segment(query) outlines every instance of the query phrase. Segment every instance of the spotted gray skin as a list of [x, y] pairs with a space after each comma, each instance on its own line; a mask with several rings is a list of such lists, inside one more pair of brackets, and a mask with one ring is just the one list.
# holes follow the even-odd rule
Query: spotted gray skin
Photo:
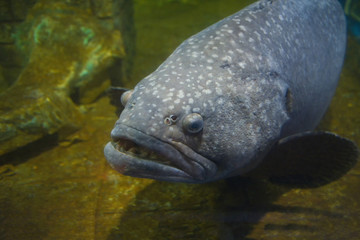
[[[211, 26], [183, 42], [159, 68], [137, 84], [111, 134], [114, 143], [108, 143], [105, 148], [105, 156], [113, 168], [126, 175], [172, 181], [201, 183], [246, 173], [257, 166], [275, 143], [285, 137], [314, 129], [322, 117], [328, 106], [334, 93], [342, 67], [346, 38], [345, 21], [342, 9], [337, 0], [266, 0], [257, 2]], [[204, 121], [202, 131], [195, 133], [188, 132], [183, 125], [184, 118], [193, 113], [199, 113]], [[150, 150], [161, 156], [156, 160], [151, 160], [148, 154]], [[171, 115], [176, 117], [175, 121], [166, 121]]]

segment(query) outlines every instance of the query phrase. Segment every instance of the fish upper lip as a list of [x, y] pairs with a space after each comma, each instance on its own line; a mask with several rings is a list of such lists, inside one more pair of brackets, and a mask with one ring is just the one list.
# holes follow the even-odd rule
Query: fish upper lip
[[170, 141], [166, 142], [152, 136], [146, 134], [139, 130], [124, 124], [117, 124], [111, 133], [113, 143], [109, 142], [104, 149], [105, 156], [112, 167], [125, 175], [137, 177], [142, 177], [170, 181], [195, 182], [205, 182], [215, 174], [217, 168], [215, 164], [198, 154], [182, 143]]

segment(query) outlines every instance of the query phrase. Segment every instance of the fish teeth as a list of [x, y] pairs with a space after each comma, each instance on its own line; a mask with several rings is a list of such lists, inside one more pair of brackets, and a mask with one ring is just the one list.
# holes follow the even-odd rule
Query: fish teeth
[[137, 151], [136, 147], [131, 147], [131, 148], [126, 151], [130, 153], [136, 154], [138, 150]]
[[139, 156], [141, 158], [145, 158], [143, 159], [148, 158], [149, 152], [147, 151], [140, 151]]
[[119, 151], [142, 159], [146, 159], [154, 161], [160, 163], [169, 165], [171, 164], [166, 157], [158, 153], [143, 146], [138, 145], [135, 143], [124, 139], [113, 143], [115, 149]]
[[150, 152], [148, 157], [150, 158], [148, 159], [152, 159], [150, 160], [156, 159], [156, 154], [154, 152]]
[[114, 144], [116, 150], [121, 151], [122, 153], [123, 149], [122, 146], [120, 144], [116, 143], [117, 144]]

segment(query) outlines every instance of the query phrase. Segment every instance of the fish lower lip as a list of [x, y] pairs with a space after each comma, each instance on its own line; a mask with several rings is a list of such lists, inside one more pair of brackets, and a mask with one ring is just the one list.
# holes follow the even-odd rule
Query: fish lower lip
[[178, 182], [194, 182], [193, 178], [188, 174], [182, 170], [176, 167], [169, 166], [164, 164], [144, 159], [140, 159], [124, 153], [116, 149], [116, 142], [109, 142], [104, 149], [104, 153], [107, 160], [112, 167], [119, 172], [125, 175], [136, 177], [147, 178], [151, 178], [159, 180], [171, 181]]

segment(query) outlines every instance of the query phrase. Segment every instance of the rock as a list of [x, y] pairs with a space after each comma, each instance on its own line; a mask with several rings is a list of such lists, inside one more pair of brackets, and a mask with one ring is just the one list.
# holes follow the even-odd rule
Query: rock
[[26, 57], [26, 63], [17, 80], [10, 88], [0, 94], [0, 113], [2, 117], [0, 121], [0, 155], [16, 149], [49, 134], [57, 132], [61, 135], [65, 135], [80, 127], [84, 118], [79, 109], [78, 105], [94, 101], [110, 84], [108, 70], [113, 64], [115, 58], [117, 63], [125, 56], [120, 31], [104, 27], [88, 8], [83, 9], [76, 5], [62, 1], [52, 1], [40, 0], [29, 10], [27, 18], [17, 29], [15, 33], [16, 45]]
[[3, 73], [3, 69], [0, 65], [0, 92], [5, 91], [3, 90], [7, 89], [8, 86], [6, 80], [4, 78]]

